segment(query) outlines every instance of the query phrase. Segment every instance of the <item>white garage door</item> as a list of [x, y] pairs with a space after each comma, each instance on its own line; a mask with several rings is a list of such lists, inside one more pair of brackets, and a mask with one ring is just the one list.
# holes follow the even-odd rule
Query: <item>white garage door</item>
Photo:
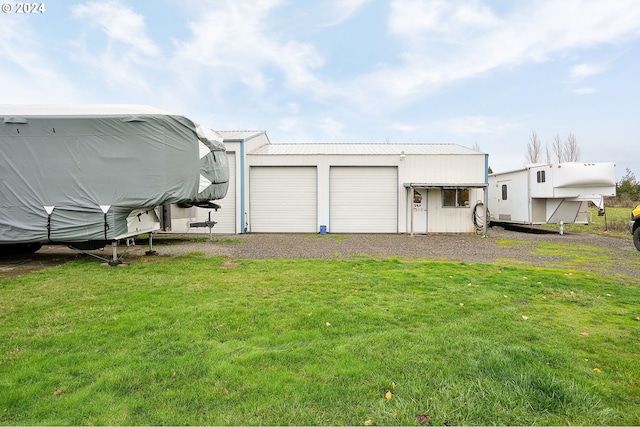
[[398, 229], [397, 222], [398, 202], [397, 185], [398, 187], [397, 167], [332, 167], [330, 171], [330, 222], [329, 231], [333, 233], [352, 232], [396, 233]]
[[249, 227], [251, 232], [317, 232], [317, 173], [315, 167], [254, 167], [250, 168], [250, 216]]
[[[197, 221], [201, 222], [207, 220], [209, 211], [211, 211], [211, 219], [218, 223], [213, 227], [212, 232], [223, 234], [236, 234], [236, 180], [235, 173], [236, 169], [235, 160], [235, 153], [227, 153], [227, 157], [229, 165], [229, 187], [224, 199], [212, 201], [222, 207], [218, 211], [206, 209], [197, 208]], [[199, 228], [200, 232], [208, 232], [209, 228]]]

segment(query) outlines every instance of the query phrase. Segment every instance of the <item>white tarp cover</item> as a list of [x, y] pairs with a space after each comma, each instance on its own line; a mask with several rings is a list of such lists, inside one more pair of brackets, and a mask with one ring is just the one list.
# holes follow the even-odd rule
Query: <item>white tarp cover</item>
[[[187, 118], [142, 106], [90, 106], [56, 107], [0, 106], [0, 220], [0, 244], [37, 242], [52, 243], [95, 241], [108, 241], [127, 232], [127, 216], [136, 209], [152, 209], [162, 204], [190, 202], [205, 202], [223, 198], [227, 193], [229, 174], [225, 147], [218, 133], [201, 127]], [[203, 179], [211, 184], [202, 187]]]

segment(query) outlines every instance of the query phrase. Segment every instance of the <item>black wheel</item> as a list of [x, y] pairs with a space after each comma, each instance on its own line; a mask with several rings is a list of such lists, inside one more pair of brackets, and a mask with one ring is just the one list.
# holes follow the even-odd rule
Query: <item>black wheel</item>
[[31, 244], [27, 244], [27, 248], [26, 249], [27, 253], [34, 253], [39, 250], [42, 246], [42, 244], [40, 243], [29, 243]]
[[635, 230], [633, 234], [633, 241], [636, 248], [636, 249], [640, 251], [640, 226], [638, 226]]

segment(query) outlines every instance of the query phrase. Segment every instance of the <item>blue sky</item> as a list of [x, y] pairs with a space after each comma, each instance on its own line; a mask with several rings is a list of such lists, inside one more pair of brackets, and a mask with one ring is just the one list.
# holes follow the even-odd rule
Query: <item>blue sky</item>
[[236, 0], [76, 1], [44, 0], [44, 13], [16, 14], [17, 2], [4, 1], [13, 11], [0, 14], [0, 104], [146, 104], [187, 116], [215, 130], [266, 130], [271, 142], [452, 142], [486, 152], [493, 171], [513, 170], [524, 165], [527, 144], [534, 130], [543, 144], [550, 147], [557, 134], [563, 141], [571, 132], [577, 139], [582, 162], [616, 161], [619, 178], [628, 167], [640, 179], [640, 6], [636, 0], [450, 0]]

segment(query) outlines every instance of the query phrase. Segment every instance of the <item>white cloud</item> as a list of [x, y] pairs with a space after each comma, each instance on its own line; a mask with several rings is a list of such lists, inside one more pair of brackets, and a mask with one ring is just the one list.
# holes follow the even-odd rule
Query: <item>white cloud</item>
[[290, 102], [286, 105], [288, 111], [292, 114], [297, 114], [300, 112], [301, 108], [300, 103]]
[[418, 129], [418, 127], [414, 125], [406, 123], [394, 122], [388, 126], [392, 129], [407, 133], [413, 132]]
[[343, 123], [332, 117], [325, 117], [320, 120], [318, 125], [325, 135], [335, 140], [335, 139], [340, 137], [342, 133], [343, 127], [344, 129]]
[[479, 135], [494, 135], [503, 134], [520, 128], [521, 124], [505, 118], [474, 115], [476, 116], [465, 116], [457, 117], [432, 123], [429, 127], [444, 131], [449, 134], [460, 136]]
[[366, 4], [372, 0], [333, 0], [329, 2], [325, 1], [321, 3], [322, 12], [328, 17], [324, 18], [326, 22], [322, 25], [326, 27], [339, 25], [350, 19], [350, 18]]
[[582, 88], [578, 88], [573, 90], [573, 92], [579, 95], [586, 95], [591, 94], [596, 92], [596, 89], [588, 87], [584, 87]]
[[298, 119], [295, 117], [282, 117], [278, 122], [278, 129], [285, 132], [290, 132], [294, 130], [298, 124]]
[[[145, 18], [118, 0], [111, 0], [106, 2], [89, 2], [76, 6], [72, 10], [72, 16], [78, 21], [83, 23], [83, 32], [80, 38], [72, 44], [80, 51], [74, 55], [76, 59], [87, 64], [99, 73], [107, 82], [128, 85], [148, 90], [153, 90], [148, 84], [148, 78], [143, 75], [143, 67], [153, 66], [152, 60], [160, 55], [161, 51], [146, 33]], [[96, 40], [92, 37], [95, 30], [107, 37], [104, 49], [96, 49]]]
[[[402, 62], [397, 65], [384, 64], [354, 82], [355, 99], [364, 104], [370, 104], [372, 98], [405, 101], [435, 91], [452, 82], [477, 77], [495, 69], [513, 67], [528, 63], [548, 61], [564, 56], [568, 51], [624, 41], [640, 35], [640, 10], [634, 0], [609, 1], [554, 0], [514, 3], [513, 10], [502, 16], [498, 16], [479, 1], [461, 1], [455, 2], [416, 0], [393, 0], [388, 31], [403, 43]], [[576, 72], [592, 71], [596, 69], [582, 70]]]
[[97, 27], [106, 34], [110, 40], [117, 41], [129, 46], [134, 50], [145, 55], [153, 56], [159, 54], [159, 49], [146, 34], [146, 28], [143, 16], [135, 12], [120, 1], [114, 0], [110, 0], [105, 2], [101, 1], [88, 2], [74, 7], [72, 11], [73, 17], [79, 19], [87, 20], [91, 26]]
[[570, 74], [573, 79], [580, 79], [591, 76], [599, 74], [605, 71], [606, 67], [602, 65], [594, 64], [582, 64], [575, 66], [570, 70]]
[[391, 14], [389, 18], [389, 33], [413, 40], [435, 33], [452, 37], [451, 41], [458, 39], [457, 35], [462, 35], [471, 31], [496, 25], [499, 21], [490, 9], [479, 1], [456, 2], [441, 0], [393, 0], [391, 4]]
[[[456, 1], [432, 0], [391, 0], [388, 21], [388, 32], [397, 47], [395, 54], [380, 61], [352, 79], [331, 81], [323, 76], [326, 58], [332, 58], [313, 43], [318, 23], [302, 38], [282, 24], [280, 13], [287, 12], [313, 20], [306, 15], [318, 10], [315, 6], [305, 7], [304, 13], [284, 0], [237, 0], [232, 2], [191, 3], [191, 7], [202, 7], [189, 24], [190, 36], [174, 43], [175, 51], [171, 64], [178, 80], [195, 93], [202, 90], [204, 80], [216, 95], [222, 96], [230, 86], [239, 84], [257, 98], [291, 91], [297, 96], [311, 95], [317, 101], [355, 105], [365, 113], [385, 111], [413, 102], [440, 90], [453, 82], [485, 76], [494, 70], [511, 68], [530, 63], [549, 61], [566, 56], [568, 52], [608, 43], [617, 43], [640, 34], [640, 8], [630, 7], [635, 0], [621, 0], [615, 3], [574, 0], [547, 0], [512, 3], [504, 10], [494, 10], [480, 0]], [[329, 15], [336, 16], [335, 24], [349, 25], [346, 21], [363, 8], [369, 0], [354, 0], [342, 2], [331, 0], [327, 5], [330, 11], [317, 18], [321, 25]], [[583, 64], [572, 71], [576, 76], [598, 71], [595, 65]], [[296, 28], [305, 27], [301, 22], [296, 22]]]
[[[174, 60], [174, 67], [184, 67], [185, 61], [201, 65], [208, 69], [216, 69], [216, 79], [240, 80], [248, 87], [258, 92], [263, 91], [268, 87], [272, 78], [282, 76], [287, 87], [293, 90], [322, 91], [323, 84], [313, 71], [324, 64], [324, 59], [310, 43], [304, 43], [286, 38], [279, 29], [269, 27], [270, 14], [283, 3], [277, 0], [257, 2], [245, 0], [241, 1], [208, 3], [203, 8], [203, 12], [200, 17], [189, 24], [193, 36], [188, 40], [176, 42], [176, 56]], [[264, 70], [276, 68], [279, 72], [279, 76], [273, 77]]]
[[55, 69], [47, 55], [50, 50], [39, 40], [37, 31], [28, 17], [3, 14], [0, 17], [0, 81], [4, 82], [2, 97], [2, 102], [19, 104], [32, 103], [57, 103], [68, 102], [77, 96], [77, 92], [71, 83]]
[[282, 131], [285, 132], [292, 132], [297, 126], [299, 122], [297, 117], [283, 117], [278, 120], [278, 123], [277, 128]]

